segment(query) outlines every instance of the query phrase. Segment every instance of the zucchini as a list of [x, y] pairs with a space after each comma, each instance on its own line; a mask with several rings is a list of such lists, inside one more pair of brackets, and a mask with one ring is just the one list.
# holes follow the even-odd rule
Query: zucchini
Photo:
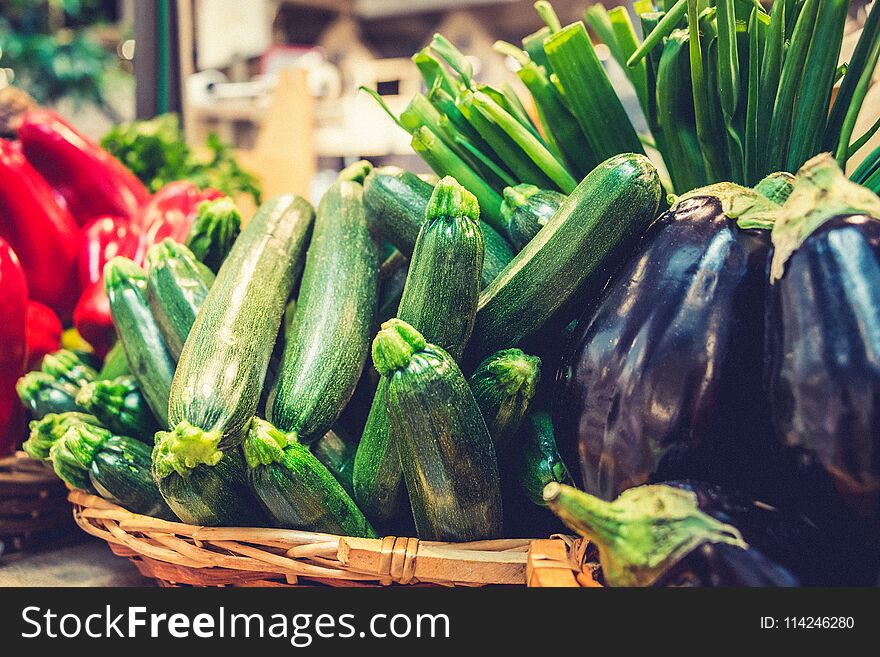
[[198, 261], [204, 264], [213, 274], [217, 273], [241, 231], [241, 216], [238, 209], [232, 199], [227, 196], [210, 201], [205, 201], [199, 204], [197, 215], [193, 222], [187, 237], [186, 246]]
[[306, 200], [290, 195], [282, 195], [263, 204], [242, 232], [219, 272], [206, 298], [184, 345], [168, 399], [168, 416], [172, 432], [178, 434], [178, 440], [163, 440], [166, 448], [159, 453], [171, 461], [156, 468], [159, 473], [194, 467], [200, 463], [215, 465], [223, 456], [222, 450], [240, 444], [255, 413], [286, 304], [294, 284], [311, 230], [314, 212]]
[[553, 424], [549, 413], [541, 410], [527, 414], [517, 439], [518, 448], [514, 458], [515, 477], [521, 489], [528, 499], [536, 505], [543, 507], [547, 506], [543, 496], [544, 487], [551, 482], [574, 485], [572, 478], [558, 451]]
[[87, 470], [81, 465], [78, 458], [70, 449], [69, 443], [64, 439], [79, 427], [85, 425], [75, 424], [70, 426], [60, 438], [53, 443], [49, 451], [49, 460], [56, 475], [69, 485], [74, 488], [92, 493], [96, 492], [92, 486]]
[[210, 449], [210, 465], [204, 463], [207, 459], [198, 460], [189, 466], [178, 456], [178, 452], [198, 453], [204, 444], [202, 431], [192, 427], [188, 432], [178, 431], [157, 433], [152, 455], [152, 473], [163, 499], [183, 523], [196, 525], [253, 527], [268, 526], [270, 523], [253, 493], [247, 480], [246, 465], [239, 445], [222, 451]]
[[162, 498], [151, 474], [151, 448], [140, 441], [126, 436], [116, 436], [106, 429], [85, 423], [80, 423], [70, 428], [58, 442], [64, 444], [58, 448], [73, 457], [83, 471], [87, 473], [90, 482], [99, 495], [122, 506], [132, 512], [172, 520], [177, 519]]
[[79, 412], [64, 412], [62, 413], [51, 413], [38, 420], [32, 420], [29, 424], [29, 438], [23, 442], [22, 448], [29, 457], [38, 460], [48, 460], [51, 446], [74, 424], [87, 423], [100, 426], [98, 419], [92, 415]]
[[[399, 318], [413, 325], [430, 340], [446, 349], [456, 358], [462, 355], [471, 331], [471, 320], [478, 295], [482, 245], [477, 221], [479, 209], [475, 198], [452, 178], [444, 178], [435, 188], [426, 211], [426, 217], [415, 247], [398, 313]], [[402, 476], [386, 406], [385, 382], [379, 382], [355, 458], [353, 480], [356, 500], [369, 517], [384, 520], [395, 517], [400, 510], [403, 497]]]
[[77, 387], [95, 380], [98, 376], [97, 371], [75, 352], [67, 349], [62, 349], [53, 353], [45, 354], [41, 364], [41, 371], [49, 375], [58, 381], [66, 381]]
[[186, 247], [167, 237], [160, 243], [150, 247], [146, 255], [147, 284], [149, 305], [166, 345], [175, 361], [179, 358], [189, 332], [214, 280], [214, 274], [201, 268], [195, 254]]
[[27, 373], [17, 381], [15, 388], [22, 405], [27, 409], [31, 417], [38, 420], [48, 415], [82, 410], [77, 404], [75, 400], [79, 388], [67, 381], [60, 381], [45, 372], [32, 371]]
[[[412, 255], [434, 186], [412, 173], [396, 167], [389, 166], [375, 169], [366, 177], [364, 184], [364, 201], [370, 226], [407, 256]], [[481, 278], [483, 287], [488, 286], [514, 257], [514, 252], [506, 238], [481, 219], [480, 224], [483, 235], [485, 255]]]
[[541, 362], [540, 358], [527, 355], [519, 349], [513, 348], [499, 351], [482, 362], [468, 381], [494, 443], [496, 454], [503, 453], [517, 432], [530, 403], [536, 392], [539, 379]]
[[500, 537], [502, 530], [502, 512], [499, 474], [493, 443], [468, 384], [452, 357], [439, 346], [428, 344], [423, 336], [409, 324], [398, 319], [393, 319], [383, 325], [373, 344], [374, 363], [381, 376], [388, 381], [387, 403], [419, 539], [450, 541], [467, 541]]
[[368, 231], [363, 204], [363, 190], [360, 184], [349, 180], [339, 180], [326, 192], [319, 205], [297, 300], [293, 323], [285, 339], [286, 343], [276, 386], [267, 398], [267, 420], [283, 432], [295, 434], [298, 441], [307, 444], [315, 441], [330, 429], [353, 394], [368, 354], [372, 322], [376, 310], [378, 265], [376, 245]]
[[137, 380], [140, 389], [149, 406], [162, 428], [168, 427], [168, 400], [175, 369], [175, 363], [162, 336], [160, 329], [148, 305], [147, 281], [144, 271], [129, 259], [117, 256], [110, 260], [104, 267], [104, 281], [110, 304], [111, 313], [118, 337], [122, 343], [131, 372]]
[[76, 398], [77, 404], [89, 413], [97, 417], [100, 423], [117, 434], [135, 437], [152, 446], [155, 432], [159, 430], [159, 426], [138, 386], [136, 379], [132, 376], [124, 376], [110, 381], [96, 381], [82, 386]]
[[105, 358], [96, 380], [111, 380], [123, 376], [131, 374], [123, 346], [121, 341], [117, 340], [108, 352]]
[[608, 159], [586, 176], [547, 224], [481, 294], [472, 344], [473, 359], [482, 359], [500, 349], [514, 346], [538, 331], [566, 304], [576, 304], [597, 294], [653, 220], [659, 204], [661, 189], [656, 169], [643, 155], [623, 154]]
[[365, 179], [373, 169], [373, 164], [366, 160], [359, 160], [344, 168], [337, 176], [337, 180], [345, 180], [357, 183], [362, 185]]
[[328, 469], [349, 495], [353, 496], [353, 474], [354, 462], [357, 446], [341, 436], [337, 430], [331, 430], [310, 446], [311, 451], [320, 462]]
[[279, 526], [348, 536], [373, 537], [377, 535], [349, 495], [326, 467], [303, 445], [297, 442], [292, 434], [286, 434], [265, 421], [255, 418], [242, 445], [248, 468], [248, 477], [254, 492]]
[[543, 190], [533, 185], [527, 184], [522, 184], [504, 189], [501, 213], [508, 227], [508, 236], [515, 247], [520, 251], [529, 242], [550, 219], [566, 198], [564, 194], [550, 190]]

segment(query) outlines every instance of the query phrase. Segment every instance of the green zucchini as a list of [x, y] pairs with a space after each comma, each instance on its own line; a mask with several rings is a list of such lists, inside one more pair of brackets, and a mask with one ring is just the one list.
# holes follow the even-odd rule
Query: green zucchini
[[51, 447], [57, 440], [61, 438], [68, 429], [75, 424], [86, 423], [100, 426], [99, 420], [95, 416], [75, 411], [74, 412], [50, 413], [37, 420], [32, 420], [29, 424], [29, 438], [23, 442], [22, 448], [29, 457], [38, 460], [48, 460]]
[[297, 442], [292, 434], [286, 434], [265, 421], [255, 418], [242, 447], [248, 467], [248, 477], [254, 492], [279, 526], [348, 536], [373, 537], [377, 535], [349, 495], [326, 467], [303, 445]]
[[241, 215], [233, 200], [227, 196], [218, 199], [203, 202], [199, 205], [197, 215], [193, 222], [188, 235], [186, 245], [191, 253], [213, 273], [217, 273], [241, 231]]
[[373, 362], [382, 377], [388, 380], [387, 401], [400, 460], [419, 538], [446, 541], [467, 541], [500, 537], [502, 530], [502, 514], [499, 472], [493, 443], [468, 384], [454, 360], [442, 348], [427, 343], [424, 337], [410, 325], [398, 319], [393, 319], [383, 325], [373, 344]]
[[351, 497], [353, 495], [353, 476], [354, 460], [357, 448], [357, 444], [343, 438], [338, 431], [334, 429], [328, 432], [317, 441], [310, 446], [311, 451], [315, 456], [331, 473]]
[[159, 430], [159, 426], [138, 386], [134, 376], [124, 376], [110, 381], [96, 381], [82, 386], [76, 398], [77, 404], [96, 417], [106, 427], [117, 434], [135, 437], [152, 446], [155, 432]]
[[373, 169], [373, 164], [366, 160], [359, 160], [344, 168], [338, 175], [337, 180], [346, 180], [363, 185], [365, 179]]
[[408, 262], [406, 265], [395, 269], [387, 275], [389, 277], [382, 279], [380, 275], [379, 292], [377, 303], [376, 322], [377, 326], [395, 316], [399, 307], [408, 274]]
[[527, 355], [519, 349], [514, 348], [499, 351], [483, 361], [469, 379], [469, 384], [494, 442], [495, 449], [497, 454], [504, 452], [517, 432], [530, 403], [536, 392], [539, 379], [541, 362], [540, 358]]
[[195, 254], [186, 247], [168, 238], [150, 247], [146, 255], [147, 288], [150, 308], [168, 349], [175, 360], [179, 358], [189, 332], [214, 280], [214, 274], [201, 268]]
[[[456, 358], [462, 355], [471, 331], [471, 319], [479, 292], [482, 242], [477, 221], [479, 209], [475, 198], [452, 178], [444, 178], [434, 189], [411, 261], [398, 313], [399, 318], [413, 325], [431, 341], [446, 349]], [[353, 480], [356, 500], [368, 517], [385, 520], [395, 517], [400, 511], [403, 498], [402, 476], [386, 406], [384, 383], [379, 382], [355, 458]]]
[[535, 411], [527, 414], [517, 439], [518, 448], [514, 457], [515, 477], [522, 491], [530, 501], [539, 506], [546, 507], [543, 495], [544, 487], [551, 482], [575, 485], [572, 478], [558, 451], [552, 420], [546, 411]]
[[508, 236], [516, 248], [520, 250], [529, 242], [550, 219], [566, 198], [564, 194], [550, 190], [543, 190], [533, 185], [527, 184], [522, 184], [504, 189], [501, 213], [508, 226]]
[[80, 423], [70, 428], [59, 441], [62, 445], [58, 449], [70, 455], [87, 474], [92, 487], [103, 497], [122, 506], [131, 512], [171, 520], [177, 519], [162, 498], [151, 474], [151, 448], [139, 440], [125, 436], [116, 436], [106, 429], [85, 423]]
[[82, 410], [77, 404], [75, 400], [79, 388], [67, 381], [61, 381], [44, 372], [33, 371], [27, 373], [17, 381], [15, 388], [22, 405], [26, 408], [31, 417], [38, 420], [48, 415]]
[[246, 464], [239, 445], [222, 451], [210, 449], [210, 465], [205, 464], [207, 458], [195, 459], [188, 465], [179, 456], [180, 452], [199, 454], [204, 444], [203, 431], [192, 427], [187, 433], [181, 430], [157, 433], [152, 455], [152, 472], [162, 497], [183, 523], [208, 526], [231, 526], [250, 527], [267, 526], [271, 524], [254, 495], [247, 480]]
[[276, 386], [267, 399], [267, 419], [282, 431], [295, 434], [298, 441], [307, 444], [316, 440], [329, 430], [353, 394], [368, 354], [372, 322], [376, 310], [378, 265], [376, 246], [368, 230], [363, 205], [363, 189], [359, 183], [340, 179], [326, 192], [319, 205], [297, 300], [293, 323], [288, 333]]
[[94, 380], [98, 377], [97, 371], [74, 351], [63, 349], [53, 353], [45, 354], [41, 364], [41, 371], [51, 376], [58, 381], [66, 381], [77, 387]]
[[111, 313], [118, 337], [122, 343], [131, 372], [137, 380], [140, 389], [154, 415], [162, 428], [168, 427], [168, 400], [175, 369], [175, 362], [163, 338], [159, 327], [149, 307], [146, 276], [143, 270], [129, 259], [116, 256], [105, 265], [104, 272], [105, 285], [110, 302]]
[[121, 341], [117, 340], [106, 355], [100, 371], [98, 372], [97, 380], [111, 380], [123, 376], [131, 374], [123, 346]]
[[[375, 169], [366, 178], [364, 184], [364, 200], [368, 219], [373, 229], [393, 244], [406, 256], [412, 255], [434, 186], [412, 173], [396, 167], [389, 166]], [[484, 242], [485, 255], [481, 278], [483, 287], [487, 286], [514, 257], [514, 252], [506, 238], [484, 221], [480, 221]]]
[[81, 424], [74, 424], [68, 428], [62, 436], [53, 443], [49, 451], [49, 461], [57, 476], [74, 488], [92, 493], [96, 492], [92, 486], [88, 471], [80, 463], [79, 459], [69, 448], [69, 444], [65, 439], [70, 433], [75, 431]]
[[294, 284], [311, 230], [314, 212], [306, 200], [290, 195], [282, 195], [263, 204], [242, 232], [220, 270], [198, 314], [181, 353], [168, 400], [169, 425], [178, 439], [165, 435], [162, 442], [166, 447], [157, 453], [169, 463], [155, 464], [158, 473], [190, 469], [200, 464], [215, 465], [225, 455], [222, 451], [240, 443], [255, 413], [286, 304]]
[[514, 346], [541, 329], [563, 305], [591, 298], [598, 293], [653, 220], [659, 203], [661, 190], [656, 170], [643, 155], [623, 154], [608, 159], [586, 176], [547, 224], [481, 294], [472, 344], [474, 360], [483, 358], [500, 349]]

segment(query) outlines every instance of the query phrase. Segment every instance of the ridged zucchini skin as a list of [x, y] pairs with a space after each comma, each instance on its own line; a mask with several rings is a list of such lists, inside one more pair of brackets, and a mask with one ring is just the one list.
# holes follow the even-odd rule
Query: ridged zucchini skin
[[298, 296], [293, 322], [285, 339], [286, 343], [276, 386], [267, 399], [267, 419], [282, 431], [295, 433], [299, 442], [312, 443], [329, 430], [353, 394], [369, 351], [371, 327], [376, 308], [378, 288], [378, 259], [376, 245], [368, 230], [363, 203], [363, 189], [359, 183], [340, 179], [326, 192], [319, 205]]
[[76, 398], [77, 404], [97, 418], [107, 428], [120, 435], [134, 437], [150, 445], [153, 445], [153, 437], [159, 426], [139, 388], [136, 379], [132, 376], [125, 376], [109, 381], [95, 381], [82, 386]]
[[388, 382], [387, 398], [395, 439], [419, 538], [446, 541], [466, 541], [500, 537], [502, 531], [502, 512], [499, 473], [493, 443], [465, 377], [449, 354], [441, 348], [427, 343], [420, 333], [401, 320], [391, 320], [385, 324], [374, 342], [373, 350], [375, 367]]
[[97, 380], [111, 380], [123, 376], [131, 374], [123, 346], [121, 341], [117, 340], [107, 354], [102, 365], [101, 369], [98, 373]]
[[87, 423], [100, 426], [98, 419], [92, 415], [79, 412], [65, 412], [61, 413], [51, 413], [38, 420], [32, 420], [29, 424], [29, 438], [23, 442], [22, 448], [29, 457], [38, 460], [48, 460], [51, 446], [66, 433], [67, 429], [76, 424]]
[[191, 251], [186, 247], [168, 238], [148, 249], [146, 257], [146, 267], [149, 304], [166, 344], [174, 359], [179, 359], [189, 332], [214, 280], [214, 274], [204, 269]]
[[81, 358], [78, 353], [67, 349], [63, 349], [45, 355], [41, 364], [41, 371], [49, 375], [58, 381], [66, 381], [77, 387], [93, 381], [98, 377], [98, 373], [91, 365]]
[[501, 210], [502, 217], [506, 222], [508, 229], [508, 236], [517, 250], [522, 250], [526, 245], [547, 223], [566, 198], [564, 194], [550, 190], [543, 190], [533, 185], [522, 184], [504, 189]]
[[31, 371], [17, 381], [15, 388], [22, 405], [26, 408], [30, 417], [37, 420], [41, 419], [50, 414], [81, 411], [75, 400], [78, 388], [67, 381], [59, 381], [52, 376], [43, 372]]
[[151, 447], [138, 440], [125, 436], [113, 436], [106, 440], [94, 456], [89, 471], [90, 481], [101, 496], [117, 503], [132, 512], [158, 518], [175, 521], [177, 517], [163, 499], [151, 474]]
[[201, 203], [188, 235], [186, 245], [199, 262], [203, 263], [213, 274], [217, 273], [241, 231], [241, 216], [232, 199], [227, 196], [218, 199]]
[[175, 362], [165, 343], [158, 325], [148, 305], [146, 273], [130, 259], [116, 256], [105, 265], [104, 274], [105, 287], [109, 298], [112, 318], [119, 339], [122, 343], [130, 369], [154, 415], [163, 428], [168, 426], [168, 398], [175, 372]]
[[278, 526], [348, 536], [373, 537], [377, 535], [349, 495], [326, 467], [303, 445], [297, 442], [291, 434], [286, 434], [265, 421], [255, 418], [242, 446], [248, 467], [248, 477], [254, 492]]
[[281, 195], [263, 204], [242, 232], [220, 270], [203, 304], [183, 348], [168, 400], [168, 415], [170, 426], [175, 428], [184, 423], [202, 430], [221, 450], [240, 443], [255, 413], [284, 310], [302, 260], [311, 231], [314, 213], [308, 201], [291, 195]]
[[239, 445], [223, 451], [220, 459], [210, 466], [203, 464], [184, 470], [185, 474], [174, 471], [169, 473], [157, 472], [156, 451], [161, 448], [159, 442], [153, 451], [153, 474], [163, 498], [171, 509], [184, 523], [208, 526], [229, 526], [252, 527], [267, 526], [271, 524], [253, 493], [247, 479], [246, 464]]
[[657, 171], [643, 155], [625, 154], [609, 158], [586, 176], [548, 223], [481, 294], [472, 344], [473, 360], [481, 359], [500, 349], [511, 347], [540, 330], [550, 318], [566, 304], [595, 296], [654, 219], [659, 204], [661, 190]]
[[[482, 247], [481, 231], [477, 221], [479, 209], [475, 198], [451, 178], [445, 178], [435, 188], [412, 257], [397, 317], [413, 326], [429, 340], [447, 350], [456, 358], [461, 357], [471, 333], [473, 312], [479, 295]], [[380, 381], [355, 458], [353, 482], [357, 502], [369, 517], [381, 520], [393, 519], [400, 511], [403, 497], [402, 478], [385, 399], [384, 383]]]
[[528, 355], [519, 349], [514, 348], [499, 351], [483, 361], [468, 380], [471, 389], [494, 443], [496, 453], [500, 454], [505, 451], [516, 434], [532, 399], [536, 392], [539, 379], [541, 362], [540, 358]]
[[[374, 169], [364, 181], [364, 198], [367, 216], [372, 228], [395, 246], [406, 256], [412, 255], [434, 186], [412, 173], [397, 167], [390, 166]], [[513, 258], [515, 253], [507, 239], [484, 221], [480, 221], [483, 236], [485, 253], [481, 279], [483, 287], [487, 287]]]

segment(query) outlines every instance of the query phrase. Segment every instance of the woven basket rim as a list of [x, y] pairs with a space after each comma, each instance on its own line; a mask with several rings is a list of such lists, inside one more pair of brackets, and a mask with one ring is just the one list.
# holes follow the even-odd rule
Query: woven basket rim
[[168, 521], [132, 513], [109, 501], [83, 491], [70, 489], [68, 496], [76, 523], [85, 532], [107, 541], [115, 552], [130, 557], [142, 572], [159, 580], [209, 586], [262, 583], [272, 585], [316, 582], [339, 586], [417, 584], [478, 586], [487, 585], [525, 585], [528, 552], [535, 539], [498, 539], [459, 543], [424, 541], [411, 537], [360, 538], [289, 529], [234, 527], [206, 527]]

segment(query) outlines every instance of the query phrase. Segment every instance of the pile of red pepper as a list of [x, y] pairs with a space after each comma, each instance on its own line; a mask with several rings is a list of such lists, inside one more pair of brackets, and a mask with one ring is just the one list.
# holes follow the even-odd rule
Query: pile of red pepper
[[3, 321], [0, 338], [0, 455], [12, 450], [21, 434], [20, 407], [14, 389], [15, 381], [47, 353], [59, 349], [63, 327], [72, 322], [80, 335], [102, 356], [116, 339], [102, 279], [104, 262], [117, 255], [127, 256], [140, 264], [149, 246], [168, 237], [184, 243], [200, 202], [224, 196], [214, 189], [201, 190], [187, 181], [172, 182], [151, 196], [143, 184], [114, 157], [81, 134], [57, 114], [44, 108], [27, 111], [18, 130], [18, 141], [0, 140], [0, 311]]

